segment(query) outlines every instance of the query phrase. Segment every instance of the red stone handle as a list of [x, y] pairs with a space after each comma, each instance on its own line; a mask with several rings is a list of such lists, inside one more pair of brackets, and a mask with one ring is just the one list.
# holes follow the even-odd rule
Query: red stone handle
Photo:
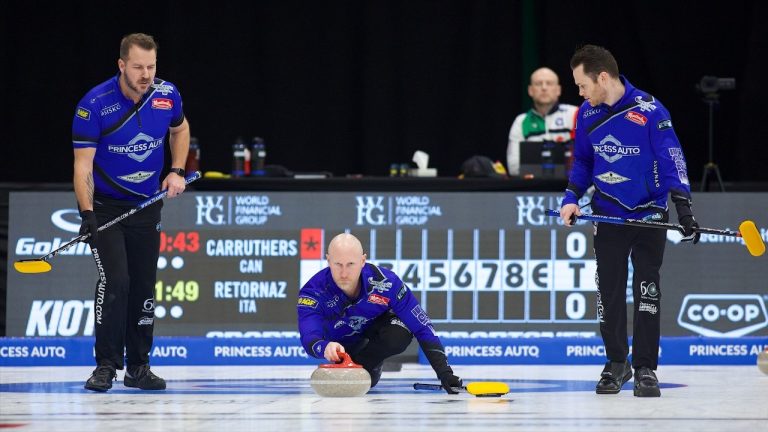
[[362, 366], [354, 362], [349, 355], [345, 352], [338, 352], [339, 357], [341, 358], [340, 362], [336, 363], [332, 363], [322, 364], [318, 366], [321, 368], [362, 368]]

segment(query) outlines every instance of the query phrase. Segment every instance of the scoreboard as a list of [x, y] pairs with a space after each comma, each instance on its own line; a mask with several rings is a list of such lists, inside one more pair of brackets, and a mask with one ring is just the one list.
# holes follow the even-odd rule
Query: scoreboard
[[[591, 222], [565, 229], [557, 218], [546, 217], [544, 210], [559, 208], [561, 193], [458, 192], [425, 193], [332, 192], [187, 192], [178, 198], [166, 200], [163, 215], [160, 251], [154, 297], [146, 301], [155, 306], [156, 336], [295, 336], [297, 330], [295, 306], [299, 287], [324, 266], [327, 242], [339, 232], [351, 232], [361, 240], [369, 262], [392, 269], [407, 283], [427, 311], [438, 330], [448, 334], [598, 336], [594, 254]], [[52, 260], [52, 272], [36, 275], [18, 274], [12, 269], [13, 260], [40, 257], [77, 234], [79, 219], [71, 192], [24, 192], [10, 195], [7, 336], [89, 336], [93, 334], [93, 298], [97, 275], [88, 247], [83, 243]], [[737, 239], [704, 237], [698, 246], [679, 243], [679, 233], [669, 232], [661, 285], [664, 296], [662, 322], [664, 335], [765, 335], [768, 318], [765, 313], [766, 285], [760, 277], [764, 259], [751, 257]], [[768, 194], [717, 194], [694, 196], [696, 214], [703, 226], [735, 227], [752, 208], [768, 208]], [[752, 216], [765, 237], [766, 221]], [[632, 309], [630, 292], [627, 308]]]

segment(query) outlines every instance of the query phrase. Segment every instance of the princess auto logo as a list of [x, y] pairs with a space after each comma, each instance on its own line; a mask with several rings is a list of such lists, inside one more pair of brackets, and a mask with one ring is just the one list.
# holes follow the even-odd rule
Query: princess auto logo
[[713, 337], [740, 337], [768, 326], [768, 315], [765, 304], [761, 296], [757, 294], [707, 294], [690, 294], [684, 298], [678, 318], [678, 324], [682, 327], [704, 336]]
[[143, 161], [152, 154], [153, 150], [158, 148], [162, 148], [165, 137], [156, 139], [143, 133], [139, 133], [125, 145], [109, 145], [107, 150], [111, 153], [120, 154], [124, 154], [133, 159], [139, 162]]
[[611, 164], [625, 156], [636, 156], [640, 155], [640, 150], [639, 146], [625, 146], [616, 138], [609, 134], [601, 140], [599, 144], [593, 144], [594, 152], [602, 157]]

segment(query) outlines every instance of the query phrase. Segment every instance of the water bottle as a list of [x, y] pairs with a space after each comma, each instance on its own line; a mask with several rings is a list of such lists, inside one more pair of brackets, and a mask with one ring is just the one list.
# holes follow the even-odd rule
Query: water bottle
[[265, 170], [266, 148], [263, 138], [258, 137], [254, 137], [252, 142], [251, 151], [252, 156], [253, 160], [252, 175], [257, 176], [265, 176]]
[[548, 178], [554, 177], [555, 167], [554, 159], [555, 143], [551, 141], [544, 141], [541, 152], [542, 173], [543, 177]]
[[233, 154], [232, 177], [241, 177], [245, 175], [245, 170], [246, 148], [242, 138], [238, 137], [233, 146]]
[[185, 165], [185, 171], [190, 174], [199, 170], [200, 150], [198, 140], [196, 137], [191, 137], [190, 140], [189, 149]]
[[573, 163], [572, 141], [568, 141], [563, 144], [564, 146], [565, 171], [566, 178], [570, 178], [570, 175]]

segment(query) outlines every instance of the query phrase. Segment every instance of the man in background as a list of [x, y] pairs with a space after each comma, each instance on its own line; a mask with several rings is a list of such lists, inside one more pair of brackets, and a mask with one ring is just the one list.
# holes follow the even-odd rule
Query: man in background
[[507, 152], [507, 164], [509, 176], [520, 176], [520, 163], [521, 143], [528, 141], [550, 141], [564, 143], [572, 140], [575, 126], [575, 117], [578, 107], [571, 105], [558, 103], [561, 92], [561, 88], [557, 74], [549, 68], [543, 67], [538, 69], [531, 74], [528, 95], [532, 98], [533, 106], [528, 112], [518, 115], [515, 119], [510, 130]]

